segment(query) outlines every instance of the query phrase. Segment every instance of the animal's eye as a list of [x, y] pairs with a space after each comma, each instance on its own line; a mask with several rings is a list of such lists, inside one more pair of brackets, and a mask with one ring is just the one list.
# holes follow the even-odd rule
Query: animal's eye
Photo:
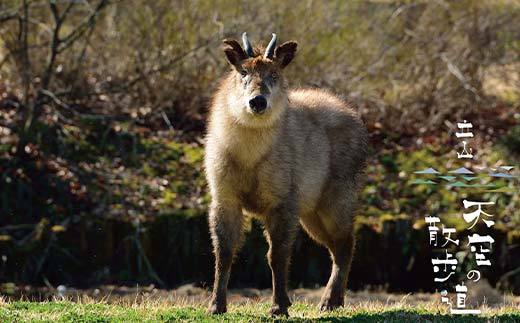
[[277, 73], [272, 73], [271, 76], [272, 79], [275, 80], [276, 80], [278, 76]]
[[240, 73], [243, 79], [244, 78], [247, 76], [247, 71], [243, 70], [240, 72]]

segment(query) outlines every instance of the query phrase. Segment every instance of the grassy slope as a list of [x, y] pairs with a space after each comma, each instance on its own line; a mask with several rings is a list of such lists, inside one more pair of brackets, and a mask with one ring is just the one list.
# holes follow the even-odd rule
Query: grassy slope
[[[121, 305], [113, 305], [97, 303], [49, 302], [45, 303], [22, 302], [0, 303], [0, 322], [21, 322], [25, 321], [38, 322], [126, 322], [149, 321], [157, 322], [172, 321], [198, 321], [211, 322], [234, 321], [274, 321], [268, 315], [269, 304], [243, 305], [232, 305], [228, 314], [213, 316], [209, 316], [204, 313], [204, 308], [191, 306], [185, 307], [173, 306], [157, 303], [153, 303]], [[424, 307], [402, 307], [386, 308], [382, 306], [371, 306], [367, 304], [355, 308], [349, 307], [325, 314], [319, 314], [313, 306], [301, 303], [297, 303], [291, 307], [290, 312], [291, 317], [278, 320], [284, 322], [295, 322], [306, 320], [329, 322], [426, 322], [479, 322], [483, 321], [502, 322], [520, 322], [520, 309], [508, 308], [493, 310], [482, 316], [454, 316], [438, 313], [438, 310], [428, 309]]]

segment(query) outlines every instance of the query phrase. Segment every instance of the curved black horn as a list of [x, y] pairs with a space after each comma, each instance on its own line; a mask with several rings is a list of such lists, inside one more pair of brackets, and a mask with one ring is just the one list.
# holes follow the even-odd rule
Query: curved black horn
[[264, 58], [273, 59], [274, 52], [276, 45], [277, 37], [275, 33], [273, 33], [272, 36], [272, 38], [265, 51]]
[[242, 35], [243, 44], [246, 52], [249, 57], [253, 57], [254, 55], [252, 46], [247, 37], [247, 33], [245, 31]]

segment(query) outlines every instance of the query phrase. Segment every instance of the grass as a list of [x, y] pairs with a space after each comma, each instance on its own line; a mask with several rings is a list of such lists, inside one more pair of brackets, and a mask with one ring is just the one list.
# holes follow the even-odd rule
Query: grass
[[274, 321], [287, 322], [315, 321], [320, 322], [520, 322], [520, 307], [502, 307], [498, 309], [483, 309], [483, 316], [450, 316], [447, 312], [445, 307], [431, 303], [415, 306], [395, 304], [391, 306], [368, 302], [354, 306], [350, 305], [332, 312], [323, 314], [319, 313], [314, 305], [299, 302], [294, 304], [290, 309], [290, 317], [275, 319], [268, 316], [269, 304], [265, 303], [252, 303], [240, 305], [231, 304], [227, 314], [212, 316], [205, 314], [205, 308], [199, 305], [195, 306], [191, 305], [184, 306], [174, 305], [159, 301], [130, 302], [126, 303], [111, 304], [89, 300], [81, 300], [77, 302], [67, 301], [33, 302], [21, 301], [8, 302], [0, 300], [0, 322], [149, 322], [175, 322], [179, 321], [198, 322], [270, 322]]

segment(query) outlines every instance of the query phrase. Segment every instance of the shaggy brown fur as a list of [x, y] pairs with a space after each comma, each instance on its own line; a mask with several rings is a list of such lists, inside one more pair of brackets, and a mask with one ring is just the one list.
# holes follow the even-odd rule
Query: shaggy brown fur
[[[215, 94], [211, 105], [206, 143], [205, 168], [212, 198], [209, 221], [216, 259], [214, 289], [208, 312], [221, 313], [226, 311], [226, 290], [233, 258], [243, 239], [244, 216], [249, 215], [262, 220], [265, 226], [265, 234], [270, 246], [267, 256], [272, 272], [273, 294], [271, 313], [287, 315], [287, 309], [291, 304], [286, 291], [287, 274], [292, 245], [299, 222], [313, 239], [329, 249], [333, 262], [331, 275], [320, 304], [320, 310], [329, 310], [342, 305], [354, 248], [353, 223], [359, 177], [367, 154], [367, 134], [361, 120], [347, 104], [329, 92], [317, 89], [288, 90], [282, 72], [295, 55], [297, 42], [287, 42], [277, 47], [273, 60], [261, 57], [262, 49], [255, 49], [255, 57], [248, 57], [237, 41], [226, 39], [224, 51], [233, 69], [224, 79]], [[249, 100], [262, 95], [267, 101], [267, 109], [261, 114], [252, 111]]]

